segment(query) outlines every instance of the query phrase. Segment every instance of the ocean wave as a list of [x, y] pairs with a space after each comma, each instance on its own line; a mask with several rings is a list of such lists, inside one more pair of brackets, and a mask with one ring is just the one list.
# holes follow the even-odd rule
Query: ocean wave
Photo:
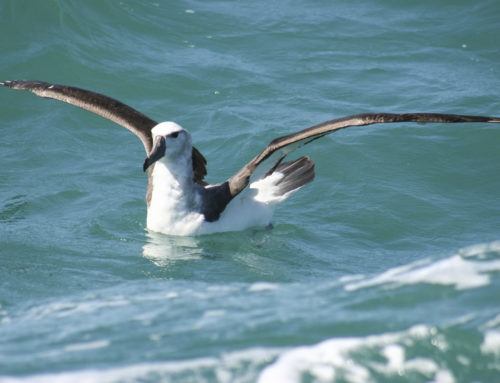
[[457, 254], [441, 259], [425, 259], [416, 261], [407, 265], [392, 268], [376, 276], [369, 278], [361, 278], [345, 285], [346, 291], [351, 291], [381, 285], [394, 287], [422, 283], [453, 286], [457, 290], [469, 289], [484, 286], [490, 283], [492, 273], [500, 271], [500, 240], [487, 244], [476, 245], [460, 250]]
[[213, 357], [198, 358], [189, 360], [142, 363], [103, 369], [78, 370], [67, 372], [40, 374], [18, 377], [0, 376], [0, 383], [60, 383], [64, 382], [81, 383], [93, 383], [98, 382], [102, 383], [155, 382], [169, 382], [202, 383], [206, 382], [239, 383], [254, 382], [257, 372], [277, 356], [279, 350], [271, 349], [258, 348], [228, 353], [217, 358]]
[[[456, 338], [464, 335], [462, 330], [458, 332], [443, 328], [421, 324], [402, 331], [355, 337], [333, 337], [311, 345], [305, 345], [289, 348], [252, 348], [199, 358], [137, 363], [99, 369], [79, 369], [71, 371], [20, 376], [0, 376], [0, 383], [46, 383], [73, 382], [77, 383], [98, 382], [104, 383], [133, 382], [185, 382], [256, 383], [343, 382], [355, 383], [397, 381], [452, 383], [459, 381], [466, 375], [473, 380], [486, 381], [498, 372], [500, 353], [500, 332], [493, 330], [486, 331], [481, 342], [468, 342], [467, 347], [456, 342]], [[108, 347], [107, 341], [71, 345], [68, 351], [83, 349], [88, 350]]]
[[[337, 338], [328, 339], [315, 345], [298, 347], [285, 352], [272, 364], [265, 368], [259, 376], [258, 383], [290, 382], [289, 383], [308, 381], [319, 382], [328, 382], [343, 381], [355, 383], [363, 383], [373, 381], [379, 381], [381, 377], [389, 378], [422, 376], [435, 382], [450, 383], [455, 381], [453, 374], [449, 369], [424, 353], [415, 355], [415, 345], [422, 342], [428, 342], [433, 338], [440, 337], [437, 329], [424, 325], [419, 325], [402, 332], [373, 335], [365, 337]], [[447, 347], [446, 340], [440, 339], [440, 346], [443, 350]]]

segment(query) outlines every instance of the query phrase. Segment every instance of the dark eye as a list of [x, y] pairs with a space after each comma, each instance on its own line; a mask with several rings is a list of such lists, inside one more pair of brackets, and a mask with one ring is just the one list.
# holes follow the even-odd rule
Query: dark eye
[[176, 138], [178, 137], [179, 133], [180, 132], [174, 132], [170, 134], [171, 137]]

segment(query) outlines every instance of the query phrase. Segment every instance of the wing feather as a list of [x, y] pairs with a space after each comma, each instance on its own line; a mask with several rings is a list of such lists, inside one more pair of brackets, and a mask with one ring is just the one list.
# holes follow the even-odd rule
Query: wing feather
[[450, 114], [426, 113], [407, 113], [403, 114], [381, 113], [369, 113], [349, 116], [328, 121], [305, 129], [295, 133], [277, 138], [271, 141], [267, 147], [227, 181], [229, 185], [229, 189], [232, 197], [240, 193], [248, 184], [252, 175], [263, 162], [270, 159], [276, 159], [280, 161], [288, 154], [298, 148], [335, 131], [353, 126], [361, 126], [382, 123], [408, 122], [431, 123], [454, 123], [475, 122], [500, 123], [500, 117], [473, 116]]
[[[114, 122], [124, 127], [129, 130], [137, 136], [143, 144], [148, 155], [152, 148], [152, 140], [151, 129], [158, 123], [127, 105], [117, 100], [99, 93], [71, 86], [53, 84], [39, 81], [7, 81], [0, 84], [15, 90], [27, 90], [41, 97], [55, 99], [84, 109]], [[194, 146], [192, 155], [193, 161], [194, 181], [203, 184], [203, 179], [206, 174], [206, 160], [203, 156]]]

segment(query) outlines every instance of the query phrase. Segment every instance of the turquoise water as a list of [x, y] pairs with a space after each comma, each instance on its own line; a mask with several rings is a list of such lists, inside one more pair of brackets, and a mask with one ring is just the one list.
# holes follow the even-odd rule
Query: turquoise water
[[[316, 163], [316, 180], [276, 209], [272, 229], [254, 228], [239, 232], [181, 238], [147, 233], [145, 198], [146, 180], [141, 168], [144, 154], [141, 142], [128, 131], [94, 115], [62, 103], [2, 88], [0, 94], [0, 382], [500, 382], [500, 129], [496, 125], [393, 124], [344, 130], [302, 148], [297, 155], [309, 155]], [[192, 133], [194, 143], [208, 159], [208, 181], [217, 182], [230, 176], [274, 138], [337, 117], [366, 112], [431, 112], [500, 115], [500, 3], [496, 1], [325, 1], [42, 1], [0, 0], [0, 80], [35, 79], [89, 88], [122, 100], [156, 120], [175, 120]]]

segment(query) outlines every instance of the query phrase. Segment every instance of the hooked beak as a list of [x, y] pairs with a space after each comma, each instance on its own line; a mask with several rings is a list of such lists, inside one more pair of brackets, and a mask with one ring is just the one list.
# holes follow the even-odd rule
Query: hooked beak
[[161, 136], [159, 136], [154, 139], [153, 147], [151, 151], [144, 161], [143, 168], [144, 173], [152, 164], [161, 158], [165, 155], [166, 145], [165, 137]]

